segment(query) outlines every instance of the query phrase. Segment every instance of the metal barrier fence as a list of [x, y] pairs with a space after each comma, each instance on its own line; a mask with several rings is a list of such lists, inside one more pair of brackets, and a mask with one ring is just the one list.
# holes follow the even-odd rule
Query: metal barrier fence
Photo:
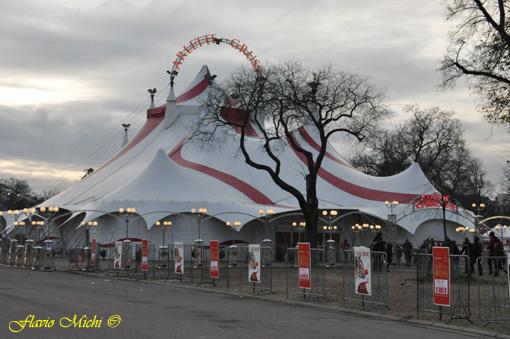
[[370, 281], [370, 295], [360, 293], [355, 285], [355, 270], [356, 260], [353, 250], [346, 250], [348, 262], [344, 263], [343, 274], [343, 286], [344, 300], [360, 302], [362, 307], [364, 308], [366, 303], [373, 304], [382, 305], [389, 308], [389, 293], [387, 263], [386, 252], [370, 251], [371, 272]]
[[[476, 306], [478, 309], [478, 318], [482, 321], [487, 322], [504, 322], [510, 320], [509, 271], [509, 263], [507, 257], [490, 257], [484, 256], [478, 258], [475, 265], [478, 270], [478, 275], [475, 275], [476, 270], [472, 270], [473, 278], [476, 281], [478, 302]], [[483, 275], [483, 267], [486, 266], [489, 270], [487, 275]]]
[[450, 320], [457, 318], [470, 320], [471, 314], [470, 296], [471, 278], [469, 257], [464, 255], [450, 255], [450, 307], [440, 306], [433, 304], [433, 297], [434, 288], [433, 281], [433, 258], [431, 254], [415, 253], [416, 260], [417, 278], [417, 318], [422, 311], [438, 313], [441, 320], [443, 314], [450, 316]]
[[325, 299], [326, 297], [325, 254], [323, 248], [310, 248], [311, 273], [310, 271], [311, 279], [311, 289], [305, 289], [299, 288], [298, 281], [298, 269], [297, 264], [298, 248], [287, 248], [286, 258], [293, 258], [294, 260], [288, 262], [286, 270], [286, 297], [296, 296], [301, 297], [304, 299]]

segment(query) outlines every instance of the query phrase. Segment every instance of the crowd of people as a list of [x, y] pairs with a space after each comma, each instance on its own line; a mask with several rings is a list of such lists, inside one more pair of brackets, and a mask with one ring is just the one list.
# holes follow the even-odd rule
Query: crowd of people
[[[394, 244], [390, 242], [384, 241], [382, 232], [377, 233], [370, 244], [370, 251], [384, 252], [386, 255], [386, 270], [390, 271], [390, 266], [399, 266], [403, 264], [410, 267], [416, 259], [414, 255], [419, 253], [428, 254], [432, 254], [432, 248], [435, 246], [441, 246], [450, 247], [450, 255], [465, 255], [468, 259], [465, 263], [465, 271], [474, 274], [476, 265], [479, 276], [483, 274], [482, 261], [477, 259], [483, 256], [487, 256], [488, 274], [499, 275], [500, 271], [506, 272], [506, 268], [503, 267], [505, 254], [503, 242], [491, 231], [489, 234], [489, 242], [484, 246], [479, 236], [474, 236], [472, 241], [466, 236], [464, 241], [460, 246], [452, 239], [446, 238], [446, 241], [438, 241], [428, 237], [416, 250], [407, 238], [403, 243]], [[347, 262], [347, 252], [350, 248], [349, 242], [345, 238], [340, 247], [344, 254], [344, 261]], [[377, 264], [375, 269], [382, 269], [381, 264]]]

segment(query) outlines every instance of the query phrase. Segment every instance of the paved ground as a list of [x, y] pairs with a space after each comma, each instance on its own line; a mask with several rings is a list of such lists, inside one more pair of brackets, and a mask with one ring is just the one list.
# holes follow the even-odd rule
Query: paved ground
[[[473, 336], [386, 320], [375, 319], [340, 313], [275, 303], [262, 300], [213, 293], [171, 286], [164, 286], [98, 278], [55, 272], [47, 273], [5, 268], [0, 268], [0, 338], [183, 338], [382, 338], [464, 338]], [[96, 315], [103, 320], [101, 328], [61, 328], [58, 320], [63, 317], [71, 317], [75, 314], [92, 316]], [[9, 321], [25, 319], [31, 314], [37, 319], [55, 319], [55, 325], [51, 328], [26, 328], [16, 335], [8, 331]], [[121, 323], [115, 328], [108, 328], [107, 319], [115, 313], [122, 317]], [[68, 321], [64, 319], [65, 326]]]

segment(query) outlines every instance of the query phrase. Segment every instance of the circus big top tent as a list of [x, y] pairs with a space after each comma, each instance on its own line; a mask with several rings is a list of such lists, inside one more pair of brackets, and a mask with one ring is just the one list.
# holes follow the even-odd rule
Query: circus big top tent
[[[157, 221], [172, 220], [172, 227], [167, 231], [166, 242], [181, 241], [188, 243], [199, 237], [208, 242], [211, 238], [224, 242], [235, 240], [258, 242], [265, 238], [275, 239], [278, 246], [288, 241], [291, 221], [299, 220], [297, 201], [286, 192], [277, 187], [266, 173], [247, 166], [238, 151], [239, 143], [233, 138], [214, 150], [202, 150], [199, 144], [188, 140], [189, 128], [201, 115], [201, 104], [206, 97], [211, 84], [208, 68], [204, 66], [186, 90], [176, 98], [171, 88], [165, 105], [148, 108], [146, 123], [134, 138], [115, 155], [92, 174], [44, 203], [40, 206], [59, 206], [61, 217], [55, 217], [49, 230], [66, 248], [84, 244], [84, 227], [80, 226], [82, 222], [97, 221], [99, 225], [90, 230], [91, 236], [104, 243], [128, 237], [148, 239], [158, 246], [162, 240], [162, 230], [155, 226]], [[391, 236], [394, 241], [402, 241], [405, 236], [418, 243], [430, 235], [442, 240], [442, 210], [423, 200], [424, 194], [434, 194], [436, 190], [416, 163], [401, 173], [388, 177], [371, 177], [354, 168], [330, 145], [319, 176], [318, 189], [320, 208], [339, 210], [339, 216], [335, 224], [339, 226], [333, 233], [335, 239], [347, 237], [352, 245], [355, 236], [358, 242], [368, 241], [373, 235], [359, 236], [351, 232], [351, 225], [367, 223], [381, 224], [384, 232], [388, 227], [386, 221], [389, 211], [384, 201], [399, 201], [393, 212], [399, 225]], [[286, 147], [279, 156], [291, 165], [286, 167], [285, 179], [303, 191], [304, 181], [301, 174], [304, 164], [291, 147]], [[447, 209], [448, 232], [453, 238], [458, 225], [471, 226], [472, 216], [460, 207]], [[315, 153], [318, 147], [314, 133], [305, 127], [294, 130], [294, 136], [300, 145]], [[269, 223], [265, 223], [258, 215], [260, 209], [274, 211]], [[255, 151], [261, 140], [253, 136], [247, 146]], [[12, 231], [14, 218], [5, 215], [8, 231]], [[134, 208], [137, 213], [121, 214], [119, 209]], [[263, 161], [263, 153], [253, 152], [259, 161]], [[236, 227], [227, 227], [225, 222], [235, 222]], [[206, 213], [191, 213], [192, 209]]]

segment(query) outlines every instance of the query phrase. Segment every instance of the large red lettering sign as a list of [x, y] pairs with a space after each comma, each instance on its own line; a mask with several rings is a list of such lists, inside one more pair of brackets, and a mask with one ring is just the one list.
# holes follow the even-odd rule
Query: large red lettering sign
[[448, 195], [443, 195], [437, 193], [433, 194], [427, 194], [423, 195], [416, 201], [414, 206], [416, 209], [437, 208], [442, 208], [443, 204], [445, 204], [445, 208], [454, 211], [458, 211], [458, 208], [455, 202], [451, 201]]
[[254, 70], [258, 72], [261, 67], [261, 63], [253, 51], [249, 49], [247, 45], [241, 42], [237, 39], [218, 38], [215, 33], [196, 37], [183, 46], [182, 50], [178, 51], [176, 54], [176, 58], [173, 62], [172, 70], [170, 73], [173, 79], [178, 73], [185, 59], [195, 50], [201, 47], [213, 44], [224, 44], [229, 45], [243, 54], [247, 58]]
[[440, 306], [450, 306], [450, 266], [449, 247], [433, 247], [432, 251], [433, 259], [433, 304]]
[[310, 243], [298, 243], [298, 287], [304, 289], [311, 289], [311, 256]]

